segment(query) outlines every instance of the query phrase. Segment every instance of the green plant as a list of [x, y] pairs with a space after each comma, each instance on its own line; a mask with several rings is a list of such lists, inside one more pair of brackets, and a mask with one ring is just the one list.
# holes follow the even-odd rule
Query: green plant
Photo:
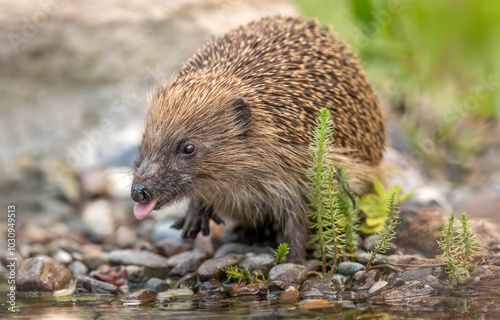
[[365, 271], [368, 271], [375, 258], [377, 253], [382, 253], [386, 252], [389, 247], [390, 241], [396, 237], [396, 233], [394, 229], [396, 225], [400, 223], [399, 218], [399, 210], [397, 206], [395, 193], [392, 193], [388, 200], [387, 207], [387, 213], [383, 227], [382, 231], [379, 234], [379, 236], [376, 241], [376, 246], [372, 252], [371, 251], [371, 256], [366, 266], [365, 267]]
[[225, 268], [225, 272], [228, 280], [232, 280], [233, 279], [237, 280], [238, 284], [244, 283], [248, 284], [249, 283], [264, 283], [266, 280], [263, 275], [262, 275], [260, 279], [258, 274], [255, 270], [252, 276], [251, 274], [247, 268], [238, 268], [237, 264], [232, 266], [229, 266]]
[[310, 227], [313, 231], [312, 241], [314, 246], [319, 249], [322, 266], [322, 272], [326, 274], [326, 268], [327, 264], [326, 260], [328, 248], [324, 228], [323, 218], [328, 218], [325, 211], [325, 191], [328, 179], [328, 169], [327, 156], [331, 149], [330, 142], [332, 138], [333, 128], [331, 122], [330, 112], [324, 107], [321, 111], [315, 127], [312, 134], [312, 141], [310, 151], [312, 158], [307, 174], [310, 184], [311, 191], [309, 195], [311, 208], [309, 216], [311, 222]]
[[281, 263], [286, 259], [289, 252], [289, 248], [287, 244], [285, 243], [280, 243], [282, 244], [278, 245], [277, 249], [275, 252], [275, 264], [277, 265]]
[[466, 213], [462, 211], [459, 221], [455, 220], [453, 215], [449, 217], [447, 222], [442, 228], [439, 234], [440, 240], [437, 241], [439, 246], [444, 252], [436, 258], [446, 259], [448, 278], [458, 284], [466, 280], [470, 275], [469, 270], [471, 266], [471, 262], [479, 249], [479, 242], [473, 233]]
[[398, 184], [386, 191], [383, 185], [380, 181], [376, 180], [373, 183], [376, 194], [367, 194], [362, 197], [359, 202], [359, 208], [365, 213], [366, 217], [365, 222], [360, 226], [360, 231], [366, 234], [373, 234], [381, 231], [384, 225], [388, 212], [387, 204], [391, 196], [394, 195], [396, 202], [402, 202], [412, 195], [412, 192], [401, 195], [401, 188]]
[[358, 248], [358, 240], [359, 236], [358, 234], [360, 222], [359, 215], [359, 210], [356, 206], [356, 200], [354, 196], [350, 195], [351, 193], [349, 189], [347, 172], [345, 171], [343, 165], [338, 168], [339, 182], [343, 187], [338, 189], [341, 190], [338, 194], [340, 212], [343, 216], [344, 223], [340, 225], [342, 226], [345, 238], [345, 243], [344, 250], [347, 252], [352, 254], [356, 252]]

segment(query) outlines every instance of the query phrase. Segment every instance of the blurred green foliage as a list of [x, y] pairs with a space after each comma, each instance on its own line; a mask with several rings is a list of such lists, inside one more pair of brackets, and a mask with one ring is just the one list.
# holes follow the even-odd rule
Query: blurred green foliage
[[480, 136], [491, 134], [482, 130], [473, 130], [469, 128], [500, 119], [500, 1], [478, 0], [456, 0], [452, 1], [412, 0], [387, 1], [377, 0], [294, 0], [306, 17], [319, 19], [322, 24], [333, 26], [333, 31], [355, 51], [364, 62], [365, 69], [380, 95], [395, 109], [402, 112], [405, 127], [415, 143], [429, 137], [436, 143], [448, 143], [456, 152], [468, 154], [477, 152], [486, 141]]

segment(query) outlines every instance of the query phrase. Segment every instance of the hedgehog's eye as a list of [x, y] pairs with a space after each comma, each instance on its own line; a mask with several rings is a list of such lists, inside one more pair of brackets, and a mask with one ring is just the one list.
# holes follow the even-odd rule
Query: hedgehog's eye
[[189, 155], [194, 153], [195, 151], [195, 146], [191, 144], [186, 145], [183, 149], [183, 154]]

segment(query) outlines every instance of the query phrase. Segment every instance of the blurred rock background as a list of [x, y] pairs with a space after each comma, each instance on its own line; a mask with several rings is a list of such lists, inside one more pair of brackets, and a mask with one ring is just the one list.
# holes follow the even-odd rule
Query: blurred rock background
[[[392, 182], [401, 184], [405, 190], [418, 190], [412, 203], [439, 207], [445, 212], [467, 210], [472, 217], [486, 217], [500, 222], [500, 165], [499, 92], [498, 41], [491, 35], [500, 32], [497, 21], [500, 6], [484, 7], [484, 1], [458, 1], [455, 14], [448, 14], [446, 5], [436, 5], [429, 1], [331, 1], [241, 0], [117, 1], [76, 0], [16, 1], [0, 0], [0, 144], [0, 206], [5, 209], [10, 204], [16, 204], [19, 235], [28, 243], [35, 244], [65, 237], [81, 243], [83, 235], [92, 241], [130, 247], [138, 238], [179, 238], [168, 222], [134, 221], [131, 209], [133, 204], [129, 197], [129, 170], [137, 152], [147, 106], [147, 94], [160, 82], [170, 77], [212, 34], [217, 35], [246, 22], [268, 15], [304, 15], [332, 25], [340, 38], [346, 40], [361, 57], [386, 109], [392, 146], [387, 153], [387, 160], [397, 165]], [[46, 249], [31, 245], [25, 249], [24, 256], [33, 256], [33, 251]], [[171, 211], [182, 212], [182, 206]], [[2, 222], [0, 231], [7, 230]], [[448, 27], [453, 22], [457, 28]]]

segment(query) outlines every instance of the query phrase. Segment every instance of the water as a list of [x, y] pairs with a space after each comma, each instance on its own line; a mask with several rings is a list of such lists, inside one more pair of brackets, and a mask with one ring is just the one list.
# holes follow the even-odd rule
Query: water
[[117, 319], [122, 320], [135, 319], [298, 319], [487, 319], [500, 319], [500, 288], [487, 288], [480, 291], [468, 290], [458, 290], [447, 296], [435, 296], [391, 301], [387, 303], [374, 300], [368, 303], [354, 303], [348, 300], [340, 301], [324, 301], [320, 302], [312, 300], [302, 301], [293, 305], [278, 304], [276, 295], [252, 297], [231, 298], [219, 300], [211, 300], [204, 298], [181, 299], [161, 304], [154, 301], [138, 306], [124, 306], [118, 296], [98, 295], [71, 297], [37, 296], [23, 296], [18, 294], [16, 301], [17, 313], [6, 311], [7, 305], [3, 304], [0, 313], [1, 319], [67, 319], [71, 320], [90, 319]]

